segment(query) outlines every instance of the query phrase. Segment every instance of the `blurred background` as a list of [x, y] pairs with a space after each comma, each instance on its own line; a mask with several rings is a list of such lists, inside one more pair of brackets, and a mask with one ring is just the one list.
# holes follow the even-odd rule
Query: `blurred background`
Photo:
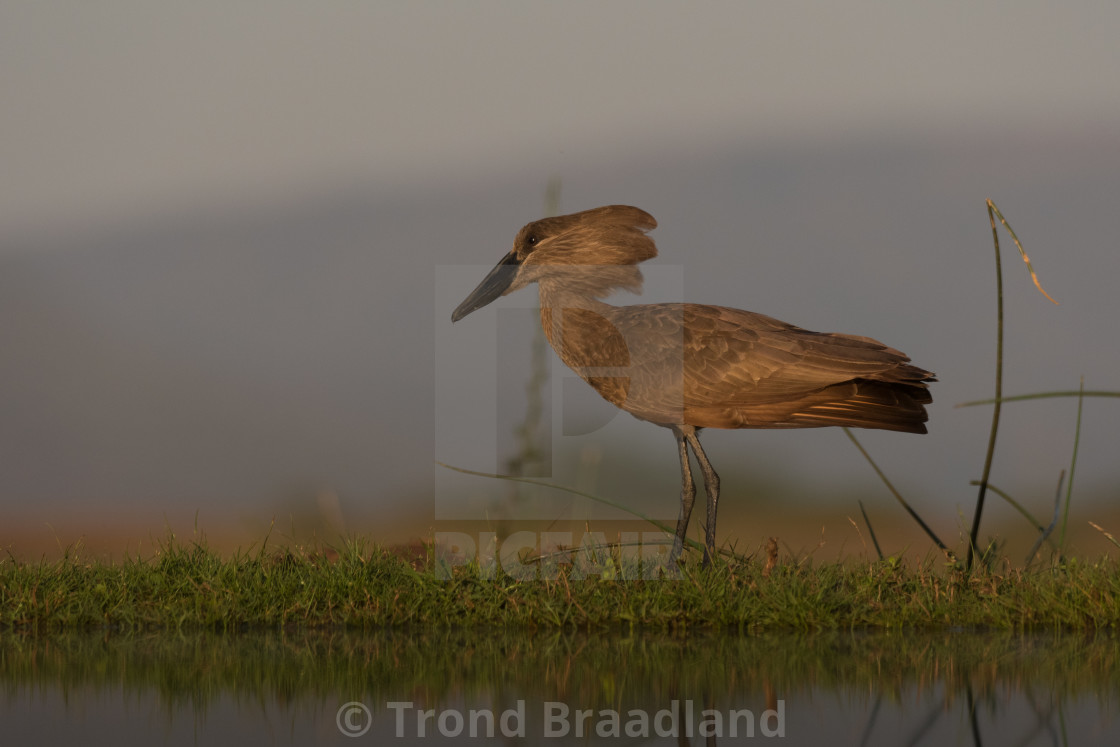
[[[953, 2], [910, 4], [856, 0], [846, 3], [359, 3], [243, 2], [53, 4], [9, 1], [0, 5], [0, 534], [0, 547], [17, 557], [55, 556], [76, 544], [102, 555], [149, 554], [169, 531], [228, 550], [268, 541], [337, 541], [342, 534], [395, 543], [461, 526], [609, 528], [615, 516], [561, 494], [535, 498], [528, 512], [510, 484], [449, 475], [435, 462], [504, 473], [534, 437], [549, 450], [548, 475], [672, 522], [680, 476], [670, 433], [623, 415], [570, 383], [547, 351], [544, 418], [524, 437], [534, 345], [533, 293], [524, 291], [451, 326], [449, 313], [507, 250], [518, 228], [548, 210], [548, 184], [560, 213], [612, 203], [635, 204], [656, 216], [659, 257], [649, 263], [650, 299], [715, 303], [759, 311], [811, 329], [866, 334], [901, 349], [938, 376], [927, 437], [863, 431], [858, 435], [895, 483], [950, 545], [969, 527], [992, 411], [954, 405], [992, 395], [995, 369], [995, 274], [985, 198], [994, 199], [1018, 233], [1056, 307], [1035, 290], [1005, 233], [1006, 395], [1067, 389], [1120, 390], [1115, 212], [1120, 204], [1120, 5], [1108, 2]], [[747, 551], [776, 534], [791, 548], [854, 555], [868, 550], [852, 523], [862, 499], [887, 550], [924, 555], [930, 547], [840, 430], [706, 432], [705, 445], [724, 482], [720, 532]], [[1061, 470], [1069, 467], [1077, 425], [1076, 398], [1006, 404], [991, 480], [1048, 523]], [[1085, 399], [1069, 529], [1076, 553], [1094, 556], [1111, 547], [1087, 522], [1120, 532], [1117, 399]], [[1009, 537], [1025, 551], [1031, 527], [1004, 501], [990, 497], [982, 533]]]

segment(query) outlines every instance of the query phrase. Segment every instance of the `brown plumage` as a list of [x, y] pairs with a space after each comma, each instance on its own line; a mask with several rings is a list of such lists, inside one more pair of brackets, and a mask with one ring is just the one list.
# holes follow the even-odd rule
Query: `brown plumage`
[[910, 364], [906, 355], [867, 337], [808, 331], [760, 314], [726, 307], [674, 303], [613, 306], [601, 300], [618, 288], [640, 292], [642, 277], [636, 264], [657, 255], [655, 244], [645, 233], [657, 226], [651, 215], [630, 206], [608, 206], [569, 215], [543, 219], [524, 226], [510, 251], [451, 315], [454, 322], [498, 298], [536, 281], [539, 285], [542, 323], [547, 338], [563, 362], [613, 404], [640, 419], [670, 428], [676, 437], [682, 472], [681, 506], [672, 558], [681, 552], [695, 494], [687, 448], [691, 446], [704, 474], [708, 499], [704, 561], [714, 554], [715, 521], [720, 481], [699, 443], [697, 431], [702, 428], [794, 428], [836, 425], [924, 433], [933, 374]]

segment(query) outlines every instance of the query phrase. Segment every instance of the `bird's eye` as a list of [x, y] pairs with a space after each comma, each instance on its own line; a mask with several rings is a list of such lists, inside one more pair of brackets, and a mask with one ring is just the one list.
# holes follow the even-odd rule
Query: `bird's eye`
[[531, 246], [535, 246], [538, 242], [538, 238], [535, 236], [529, 236], [527, 239], [527, 243]]

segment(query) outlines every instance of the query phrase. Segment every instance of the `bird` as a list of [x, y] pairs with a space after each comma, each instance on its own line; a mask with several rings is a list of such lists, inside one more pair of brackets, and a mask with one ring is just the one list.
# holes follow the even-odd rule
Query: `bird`
[[517, 234], [512, 248], [451, 314], [453, 323], [500, 298], [534, 283], [538, 284], [541, 322], [547, 340], [561, 361], [611, 404], [642, 420], [670, 429], [675, 438], [681, 471], [680, 509], [668, 562], [676, 563], [682, 552], [697, 491], [688, 454], [690, 448], [702, 472], [707, 501], [702, 565], [708, 566], [714, 556], [720, 480], [699, 440], [701, 429], [774, 429], [843, 426], [925, 434], [934, 374], [911, 364], [908, 355], [868, 337], [810, 331], [762, 314], [723, 306], [682, 303], [611, 305], [604, 300], [618, 289], [640, 292], [643, 278], [637, 264], [657, 256], [656, 244], [647, 234], [658, 225], [649, 213], [629, 205], [608, 205], [567, 215], [548, 217], [528, 223]]

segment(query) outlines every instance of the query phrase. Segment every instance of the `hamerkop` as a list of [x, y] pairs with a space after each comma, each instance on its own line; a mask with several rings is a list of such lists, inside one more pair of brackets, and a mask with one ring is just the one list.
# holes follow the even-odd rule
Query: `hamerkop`
[[910, 364], [905, 354], [867, 337], [808, 331], [761, 314], [726, 307], [678, 303], [614, 306], [602, 300], [617, 288], [640, 292], [642, 275], [635, 265], [658, 254], [653, 240], [645, 234], [658, 225], [651, 215], [635, 207], [614, 205], [532, 222], [520, 230], [510, 251], [451, 315], [453, 323], [502, 296], [535, 282], [539, 285], [541, 322], [548, 341], [561, 360], [609, 402], [640, 419], [671, 429], [676, 439], [682, 474], [681, 503], [671, 561], [681, 553], [696, 492], [688, 454], [690, 446], [703, 472], [707, 497], [705, 564], [714, 556], [719, 479], [697, 437], [701, 428], [791, 428], [844, 426], [924, 433], [933, 374]]

